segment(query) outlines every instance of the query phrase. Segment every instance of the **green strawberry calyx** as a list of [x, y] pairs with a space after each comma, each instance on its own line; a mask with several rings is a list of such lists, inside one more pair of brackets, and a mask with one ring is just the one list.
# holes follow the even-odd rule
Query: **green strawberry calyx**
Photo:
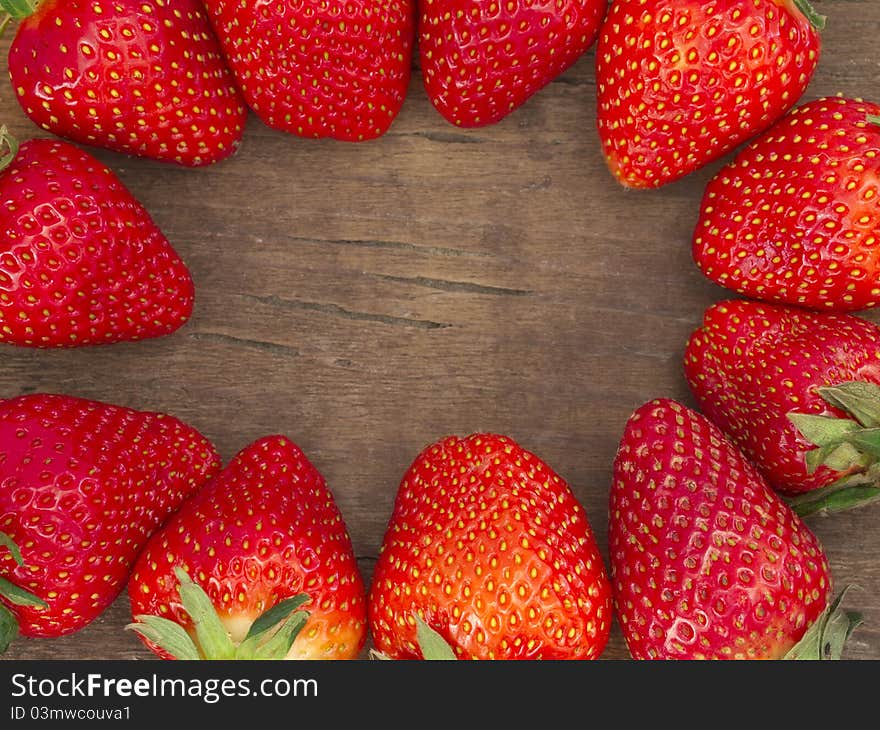
[[0, 0], [0, 9], [4, 13], [4, 17], [0, 18], [0, 35], [2, 35], [11, 20], [21, 20], [28, 17], [34, 13], [38, 4], [38, 0]]
[[826, 486], [788, 499], [788, 504], [801, 516], [822, 512], [838, 512], [880, 499], [880, 386], [865, 382], [845, 382], [834, 386], [817, 388], [816, 392], [831, 406], [846, 413], [849, 417], [841, 418], [836, 416], [799, 413], [791, 413], [787, 416], [804, 438], [816, 447], [804, 454], [807, 474], [813, 474], [822, 466], [841, 473], [841, 477]]
[[14, 159], [18, 155], [19, 145], [15, 137], [10, 134], [6, 126], [2, 125], [0, 128], [0, 171], [4, 170]]
[[867, 114], [866, 119], [867, 123], [877, 126], [880, 126], [880, 115]]
[[807, 19], [814, 28], [819, 31], [824, 30], [827, 18], [816, 11], [812, 6], [808, 0], [793, 0], [793, 2], [796, 7]]
[[182, 567], [175, 567], [174, 572], [179, 581], [179, 596], [184, 609], [192, 621], [195, 640], [185, 628], [176, 622], [159, 616], [137, 615], [134, 622], [126, 626], [178, 660], [257, 660], [284, 659], [311, 614], [299, 608], [311, 600], [307, 594], [298, 594], [282, 601], [267, 610], [254, 621], [244, 639], [238, 645], [231, 639], [207, 593], [191, 579]]
[[848, 611], [841, 608], [842, 601], [850, 587], [846, 586], [824, 612], [807, 630], [801, 639], [782, 659], [789, 660], [839, 660], [846, 642], [854, 631], [862, 622], [862, 615], [856, 612]]
[[[452, 648], [440, 634], [426, 623], [418, 614], [414, 614], [417, 634], [417, 643], [422, 654], [423, 660], [438, 660], [443, 661], [458, 660]], [[388, 656], [376, 650], [371, 650], [370, 658], [376, 660], [390, 660]]]
[[[18, 606], [40, 608], [47, 608], [48, 604], [37, 596], [21, 588], [0, 575], [0, 596], [7, 602]], [[4, 653], [11, 642], [17, 637], [19, 629], [17, 619], [13, 612], [4, 604], [0, 602], [0, 654]], [[23, 558], [20, 550], [16, 543], [7, 534], [0, 532], [0, 547], [5, 547], [11, 555], [15, 563], [19, 566], [23, 564]]]

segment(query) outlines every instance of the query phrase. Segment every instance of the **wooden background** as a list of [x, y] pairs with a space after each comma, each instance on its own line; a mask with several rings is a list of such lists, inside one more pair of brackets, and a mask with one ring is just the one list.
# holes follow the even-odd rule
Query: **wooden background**
[[[238, 156], [208, 169], [189, 170], [97, 151], [147, 207], [192, 270], [198, 291], [192, 322], [172, 336], [142, 343], [66, 351], [32, 351], [4, 346], [0, 352], [0, 398], [41, 391], [59, 392], [175, 414], [214, 440], [225, 460], [262, 434], [283, 433], [297, 441], [327, 478], [348, 525], [364, 578], [369, 581], [400, 477], [421, 448], [445, 434], [491, 430], [506, 433], [543, 458], [568, 481], [583, 503], [607, 558], [607, 498], [611, 467], [620, 433], [630, 412], [652, 397], [669, 396], [693, 405], [680, 365], [684, 343], [706, 307], [727, 294], [703, 278], [691, 261], [689, 243], [703, 187], [720, 162], [659, 191], [635, 192], [618, 187], [604, 165], [595, 129], [594, 51], [495, 127], [463, 131], [449, 125], [430, 107], [417, 69], [402, 113], [383, 139], [359, 144], [304, 140], [269, 130], [252, 115]], [[858, 583], [847, 604], [864, 612], [866, 624], [855, 633], [845, 657], [880, 659], [880, 503], [852, 513], [808, 520], [826, 547], [837, 584]], [[880, 5], [870, 0], [818, 0], [815, 7], [829, 16], [821, 62], [804, 100], [832, 93], [880, 99]], [[5, 658], [153, 658], [134, 635], [121, 629], [130, 618], [124, 594], [101, 618], [76, 635], [58, 640], [18, 640]], [[0, 117], [20, 139], [39, 132], [20, 112], [4, 74], [0, 86]], [[603, 658], [629, 657], [617, 625]], [[0, 43], [4, 60], [9, 40]]]

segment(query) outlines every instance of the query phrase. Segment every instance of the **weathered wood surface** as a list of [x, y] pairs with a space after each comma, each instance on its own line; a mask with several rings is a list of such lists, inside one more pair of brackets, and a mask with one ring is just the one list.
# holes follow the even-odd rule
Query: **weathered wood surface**
[[[690, 259], [689, 240], [703, 186], [721, 162], [659, 191], [638, 193], [619, 188], [604, 167], [595, 130], [593, 51], [508, 119], [490, 128], [462, 132], [447, 124], [430, 106], [416, 71], [404, 109], [388, 134], [376, 142], [352, 144], [300, 140], [268, 129], [252, 116], [240, 154], [213, 168], [193, 171], [97, 151], [147, 207], [192, 269], [198, 290], [193, 321], [172, 337], [136, 344], [53, 353], [4, 348], [0, 354], [0, 397], [40, 391], [60, 392], [176, 414], [212, 438], [226, 459], [252, 440], [268, 433], [286, 433], [303, 447], [329, 481], [351, 533], [365, 580], [369, 581], [399, 479], [420, 448], [444, 434], [491, 430], [507, 433], [541, 456], [568, 480], [585, 506], [607, 558], [607, 498], [612, 460], [624, 422], [633, 409], [651, 397], [668, 396], [693, 404], [679, 364], [685, 340], [707, 306], [726, 295], [700, 275]], [[848, 599], [865, 613], [866, 625], [854, 636], [846, 657], [880, 659], [880, 504], [853, 513], [809, 521], [827, 548], [837, 584], [861, 585]], [[878, 98], [880, 5], [859, 0], [824, 0], [816, 6], [829, 17], [821, 63], [805, 99], [836, 93]], [[79, 634], [60, 640], [18, 640], [5, 658], [152, 658], [135, 636], [122, 630], [130, 615], [124, 594], [104, 616]], [[20, 138], [35, 134], [4, 81], [0, 85], [0, 116]], [[604, 658], [629, 656], [616, 625]]]

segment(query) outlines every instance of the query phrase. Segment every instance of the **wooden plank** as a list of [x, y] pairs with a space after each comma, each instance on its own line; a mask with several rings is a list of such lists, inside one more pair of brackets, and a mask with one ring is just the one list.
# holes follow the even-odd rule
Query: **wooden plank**
[[[300, 444], [327, 477], [347, 521], [365, 579], [369, 580], [399, 480], [418, 450], [447, 432], [504, 431], [541, 456], [568, 480], [585, 506], [607, 557], [607, 492], [617, 441], [629, 412], [649, 398], [666, 395], [692, 404], [680, 367], [683, 344], [706, 307], [727, 294], [704, 279], [690, 261], [689, 240], [703, 186], [721, 162], [656, 192], [631, 192], [618, 187], [604, 167], [595, 130], [593, 51], [500, 125], [478, 130], [455, 130], [428, 103], [417, 72], [402, 113], [385, 138], [365, 144], [304, 141], [269, 130], [251, 117], [241, 153], [223, 164], [193, 171], [97, 151], [146, 205], [194, 272], [198, 304], [192, 322], [174, 336], [149, 342], [67, 352], [35, 352], [5, 348], [0, 353], [0, 397], [47, 390], [174, 413], [213, 438], [226, 459], [259, 435], [284, 432]], [[855, 513], [809, 521], [828, 551], [837, 584], [858, 583], [849, 600], [867, 618], [847, 652], [849, 658], [880, 658], [880, 505]], [[817, 7], [829, 16], [820, 67], [804, 99], [838, 92], [852, 96], [876, 94], [880, 8], [857, 0], [823, 0]], [[75, 636], [57, 640], [19, 640], [5, 658], [152, 658], [136, 638], [122, 629], [129, 617], [124, 595], [99, 620]], [[0, 86], [0, 116], [20, 138], [35, 134], [5, 83]], [[604, 658], [629, 656], [616, 626]]]

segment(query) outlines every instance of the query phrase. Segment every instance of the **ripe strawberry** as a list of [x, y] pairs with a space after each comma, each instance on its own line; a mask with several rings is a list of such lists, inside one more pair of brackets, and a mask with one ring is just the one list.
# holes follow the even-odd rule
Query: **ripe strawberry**
[[8, 630], [0, 639], [2, 649], [13, 636], [16, 620], [22, 634], [34, 637], [54, 637], [77, 631], [97, 617], [124, 587], [135, 558], [151, 533], [220, 466], [214, 448], [199, 432], [171, 417], [66, 396], [37, 394], [0, 401], [0, 534], [0, 573], [8, 583], [39, 597], [45, 606], [20, 605], [0, 588], [0, 625]]
[[9, 74], [19, 102], [26, 114], [43, 129], [74, 141], [134, 155], [192, 166], [211, 164], [232, 154], [241, 142], [247, 110], [198, 0], [22, 0], [1, 3], [14, 17], [22, 18], [9, 52]]
[[817, 32], [825, 23], [804, 0], [691, 0], [675, 3], [664, 0], [615, 0], [599, 33], [596, 60], [598, 95], [598, 128], [608, 165], [621, 184], [635, 188], [659, 187], [694, 171], [771, 125], [801, 97], [819, 61], [820, 41]]
[[465, 438], [448, 437], [426, 448], [412, 464], [401, 483], [375, 571], [369, 597], [369, 617], [375, 647], [391, 659], [436, 658], [423, 639], [420, 621], [449, 644], [458, 658], [489, 659], [589, 659], [599, 657], [608, 639], [611, 620], [610, 588], [601, 556], [585, 513], [568, 486], [550, 467], [506, 436], [479, 433]]
[[[852, 506], [865, 498], [880, 497], [880, 467], [876, 445], [861, 445], [866, 437], [865, 428], [880, 427], [880, 327], [849, 314], [817, 314], [800, 309], [736, 300], [718, 303], [706, 310], [703, 325], [691, 335], [684, 358], [685, 374], [702, 411], [752, 460], [772, 487], [787, 494], [812, 493], [799, 500], [798, 512]], [[814, 490], [834, 484], [834, 488], [817, 494]], [[855, 414], [856, 420], [847, 417], [847, 411]], [[837, 493], [844, 486], [852, 488]]]
[[758, 472], [709, 420], [672, 400], [659, 399], [643, 405], [628, 420], [615, 461], [610, 502], [609, 544], [616, 611], [631, 655], [638, 659], [779, 659], [793, 651], [800, 659], [836, 656], [860, 617], [829, 609], [831, 578], [828, 562], [818, 539], [765, 483]]
[[[192, 311], [194, 292], [189, 271], [145, 210], [110, 170], [84, 151], [63, 141], [30, 140], [15, 148], [0, 163], [0, 224], [4, 236], [0, 248], [0, 342], [36, 347], [66, 347], [142, 339], [169, 334], [186, 322]], [[0, 139], [10, 142], [4, 128], [0, 128]]]
[[476, 127], [498, 122], [573, 64], [594, 43], [607, 6], [607, 0], [560, 0], [554, 3], [467, 2], [463, 0], [427, 0], [419, 8], [419, 44], [422, 70], [428, 95], [435, 107], [450, 122], [461, 127]]
[[[147, 544], [130, 579], [129, 590], [135, 629], [153, 651], [165, 658], [248, 658], [355, 659], [366, 640], [366, 594], [346, 527], [322, 476], [299, 448], [282, 435], [261, 438], [240, 452], [228, 466], [186, 503]], [[280, 621], [285, 627], [284, 640], [264, 641]], [[305, 600], [310, 615], [301, 635], [303, 613], [293, 613]], [[186, 632], [195, 635], [196, 647]]]
[[248, 104], [267, 126], [305, 137], [358, 141], [378, 137], [387, 130], [402, 106], [410, 79], [414, 17], [414, 0], [335, 0], [319, 3], [296, 1], [265, 3], [248, 0], [205, 0], [205, 6], [227, 59]]
[[693, 241], [693, 256], [703, 273], [718, 284], [755, 298], [823, 310], [850, 311], [876, 306], [880, 300], [880, 187], [877, 172], [880, 149], [880, 105], [842, 98], [822, 98], [794, 109], [719, 171], [706, 188]]

